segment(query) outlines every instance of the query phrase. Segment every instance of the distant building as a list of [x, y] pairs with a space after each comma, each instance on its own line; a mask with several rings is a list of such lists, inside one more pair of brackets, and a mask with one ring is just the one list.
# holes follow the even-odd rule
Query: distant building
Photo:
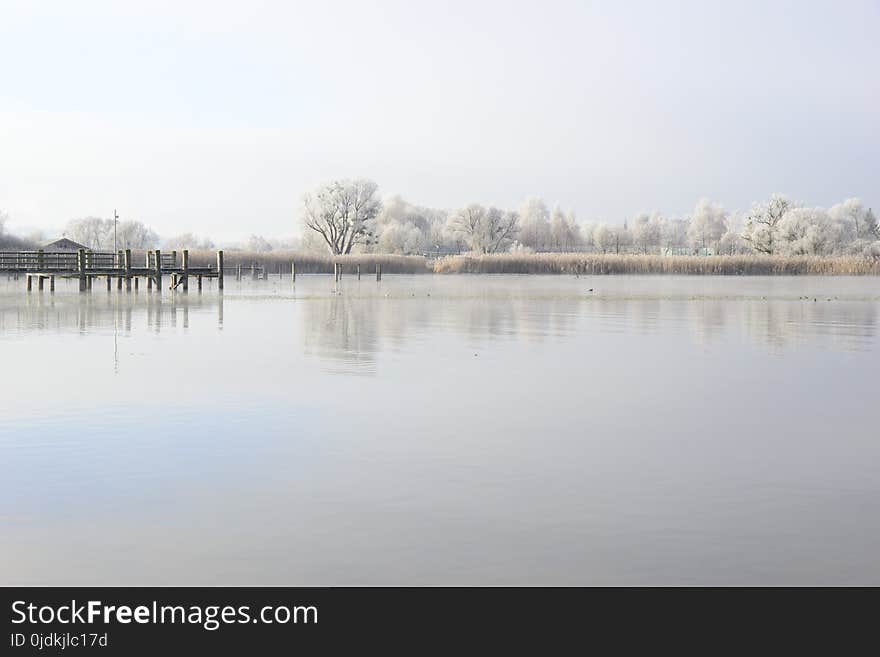
[[429, 251], [425, 251], [421, 254], [426, 258], [439, 258], [451, 255], [461, 255], [461, 248], [436, 245], [434, 248]]
[[85, 246], [67, 238], [62, 238], [42, 246], [42, 249], [48, 251], [77, 251], [80, 249], [90, 250], [89, 247]]

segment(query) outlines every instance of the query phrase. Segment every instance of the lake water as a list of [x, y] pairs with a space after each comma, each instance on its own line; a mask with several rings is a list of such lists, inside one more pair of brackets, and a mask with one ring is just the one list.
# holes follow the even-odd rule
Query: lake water
[[75, 291], [73, 283], [61, 283], [54, 294], [24, 291], [24, 280], [0, 280], [0, 346], [3, 394], [0, 398], [0, 584], [880, 584], [880, 337], [880, 278], [424, 276], [385, 276], [381, 283], [347, 277], [336, 287], [329, 276], [238, 283], [229, 278], [222, 298], [213, 282], [201, 293]]

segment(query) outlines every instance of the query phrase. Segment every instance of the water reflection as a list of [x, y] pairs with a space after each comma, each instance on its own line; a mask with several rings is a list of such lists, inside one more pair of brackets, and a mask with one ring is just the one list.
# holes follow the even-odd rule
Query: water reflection
[[[374, 374], [376, 353], [395, 352], [408, 342], [434, 339], [439, 335], [463, 335], [474, 348], [490, 340], [518, 340], [537, 344], [581, 334], [600, 333], [640, 336], [687, 331], [698, 344], [708, 347], [737, 336], [775, 352], [813, 340], [825, 347], [849, 351], [870, 349], [876, 334], [879, 301], [874, 278], [709, 279], [654, 277], [607, 278], [585, 284], [561, 277], [390, 277], [380, 285], [352, 280], [335, 285], [317, 276], [304, 278], [293, 288], [274, 281], [241, 283], [234, 294], [198, 293], [91, 293], [23, 294], [16, 281], [0, 289], [0, 336], [76, 331], [82, 334], [112, 330], [127, 333], [145, 328], [155, 333], [190, 329], [192, 312], [199, 316], [200, 330], [224, 327], [224, 307], [233, 304], [236, 325], [249, 325], [251, 316], [263, 316], [265, 321], [287, 321], [264, 317], [291, 307], [305, 355], [320, 359], [329, 370]], [[256, 314], [253, 304], [271, 300], [281, 305], [267, 304]], [[586, 284], [600, 288], [592, 293]], [[251, 326], [255, 332], [266, 326]]]
[[227, 285], [226, 295], [91, 293], [24, 294], [20, 282], [0, 288], [0, 350], [4, 370], [15, 375], [0, 406], [0, 584], [545, 584], [880, 583], [876, 411], [864, 398], [877, 382], [877, 279], [674, 279], [666, 277], [386, 277], [380, 284], [302, 275], [295, 287], [276, 280]]
[[45, 332], [64, 332], [75, 330], [83, 334], [93, 331], [101, 332], [111, 328], [128, 333], [134, 328], [145, 327], [157, 333], [164, 329], [189, 328], [191, 311], [203, 312], [213, 310], [216, 314], [216, 327], [223, 327], [223, 295], [147, 294], [88, 294], [0, 295], [0, 334], [25, 334]]
[[[712, 296], [688, 294], [686, 284], [680, 294], [648, 295], [613, 294], [587, 295], [578, 290], [514, 289], [502, 294], [496, 285], [480, 289], [480, 281], [464, 280], [457, 289], [445, 288], [435, 280], [408, 281], [381, 294], [341, 286], [326, 296], [306, 296], [296, 305], [305, 354], [324, 360], [331, 371], [374, 373], [376, 353], [394, 350], [407, 340], [433, 339], [450, 334], [465, 336], [474, 348], [489, 340], [519, 340], [536, 344], [588, 334], [617, 334], [634, 337], [685, 332], [704, 348], [740, 338], [775, 352], [811, 342], [823, 347], [851, 351], [871, 350], [876, 334], [878, 299], [872, 296], [874, 279], [860, 279], [867, 294], [819, 298], [791, 295], [790, 288], [775, 296], [738, 295]], [[811, 281], [803, 281], [807, 290]]]

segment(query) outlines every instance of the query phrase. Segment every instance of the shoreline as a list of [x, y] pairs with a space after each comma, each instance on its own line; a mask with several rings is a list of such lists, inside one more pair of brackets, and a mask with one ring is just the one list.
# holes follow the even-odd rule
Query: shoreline
[[[379, 264], [383, 274], [537, 274], [560, 275], [708, 275], [712, 276], [821, 275], [847, 276], [880, 275], [880, 259], [867, 256], [843, 256], [679, 255], [669, 256], [634, 254], [566, 253], [453, 255], [438, 258], [379, 254], [361, 254], [342, 256], [318, 255], [291, 251], [255, 252], [226, 250], [225, 255], [226, 266], [248, 268], [254, 263], [264, 267], [269, 276], [291, 274], [291, 263], [295, 263], [297, 274], [333, 274], [335, 264], [339, 264], [344, 275], [355, 275], [359, 265], [363, 276], [370, 276]], [[194, 265], [216, 261], [215, 251], [190, 251]]]

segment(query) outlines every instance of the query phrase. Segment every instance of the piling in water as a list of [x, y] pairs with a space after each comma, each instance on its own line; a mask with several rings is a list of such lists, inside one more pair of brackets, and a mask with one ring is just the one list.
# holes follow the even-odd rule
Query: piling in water
[[126, 291], [130, 292], [132, 288], [131, 273], [132, 268], [131, 257], [131, 249], [126, 249], [124, 252], [124, 266], [126, 282]]

